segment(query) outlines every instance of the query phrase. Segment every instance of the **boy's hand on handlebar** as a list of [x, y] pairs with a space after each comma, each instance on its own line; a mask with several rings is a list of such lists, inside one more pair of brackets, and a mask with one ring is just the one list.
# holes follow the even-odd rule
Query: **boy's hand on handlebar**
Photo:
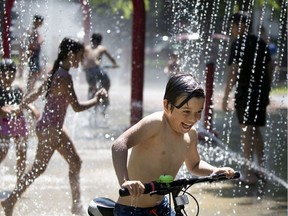
[[235, 174], [235, 172], [232, 168], [228, 167], [222, 167], [220, 168], [216, 168], [212, 173], [212, 175], [219, 174], [225, 174], [226, 176], [226, 178], [233, 178]]
[[116, 64], [115, 64], [111, 67], [114, 68], [118, 68], [120, 66]]
[[125, 181], [122, 185], [123, 188], [127, 188], [129, 191], [130, 195], [134, 197], [138, 197], [142, 195], [144, 192], [145, 186], [141, 183], [143, 182], [137, 181]]
[[102, 102], [103, 99], [108, 97], [108, 92], [103, 88], [102, 88], [95, 93], [95, 99], [96, 97], [98, 102]]

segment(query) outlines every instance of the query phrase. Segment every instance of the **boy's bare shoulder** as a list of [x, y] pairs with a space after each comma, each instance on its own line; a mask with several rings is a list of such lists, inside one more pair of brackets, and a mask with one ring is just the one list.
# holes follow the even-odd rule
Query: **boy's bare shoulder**
[[198, 139], [198, 133], [195, 127], [192, 127], [188, 134], [190, 137], [192, 142], [192, 139], [194, 141]]
[[143, 118], [143, 120], [147, 121], [145, 122], [149, 122], [153, 123], [151, 122], [157, 123], [157, 122], [159, 123], [163, 121], [163, 111], [157, 111], [159, 112], [155, 112]]
[[158, 131], [158, 130], [163, 122], [163, 112], [159, 111], [161, 112], [155, 112], [151, 114], [146, 116], [140, 121], [140, 125], [146, 130], [154, 130]]
[[106, 47], [102, 45], [98, 45], [97, 48], [100, 52], [108, 51], [107, 50], [107, 48]]

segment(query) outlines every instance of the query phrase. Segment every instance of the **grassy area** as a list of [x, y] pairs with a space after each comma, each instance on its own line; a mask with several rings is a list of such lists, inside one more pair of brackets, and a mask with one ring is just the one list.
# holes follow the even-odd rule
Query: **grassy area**
[[287, 94], [288, 96], [288, 90], [287, 86], [283, 86], [279, 87], [273, 88], [271, 93], [274, 94]]

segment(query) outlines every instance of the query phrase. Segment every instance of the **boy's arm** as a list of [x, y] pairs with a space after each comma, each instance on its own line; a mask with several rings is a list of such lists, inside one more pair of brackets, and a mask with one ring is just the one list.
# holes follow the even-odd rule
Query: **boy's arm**
[[145, 188], [143, 184], [139, 181], [138, 180], [130, 181], [127, 167], [128, 155], [129, 143], [133, 142], [132, 143], [132, 145], [134, 145], [134, 141], [129, 141], [133, 135], [133, 128], [136, 126], [134, 125], [126, 131], [113, 143], [112, 150], [112, 156], [114, 168], [118, 181], [120, 186], [128, 189], [131, 196], [135, 196], [136, 197], [141, 196], [141, 194], [143, 194]]
[[128, 155], [127, 139], [123, 138], [125, 137], [120, 136], [114, 143], [112, 147], [112, 158], [115, 172], [118, 179], [119, 185], [122, 185], [124, 182], [129, 180], [127, 165]]
[[[130, 128], [117, 138], [113, 144], [112, 149], [112, 156], [114, 168], [118, 179], [119, 185], [128, 189], [131, 196], [136, 196], [136, 197], [141, 195], [144, 191], [144, 186], [141, 181], [136, 179], [132, 180], [129, 179], [129, 175], [127, 166], [128, 158], [128, 149], [141, 143], [143, 144], [145, 140], [148, 140], [157, 133], [159, 129], [159, 125], [155, 119], [157, 119], [156, 115], [151, 114], [151, 115], [146, 117], [141, 120], [136, 124]], [[145, 172], [145, 170], [142, 171]]]
[[198, 152], [197, 145], [197, 137], [198, 137], [197, 133], [195, 129], [194, 129], [190, 131], [190, 133], [191, 141], [190, 146], [185, 159], [185, 163], [188, 170], [195, 175], [204, 176], [212, 174], [216, 167], [213, 166], [202, 160], [201, 160], [200, 156]]
[[141, 120], [136, 124], [127, 130], [118, 138], [117, 138], [113, 144], [112, 149], [112, 156], [114, 168], [118, 179], [119, 184], [122, 185], [124, 182], [129, 181], [128, 168], [127, 170], [128, 154], [128, 149], [129, 149], [136, 145], [140, 143], [148, 137], [150, 136], [148, 129], [144, 129], [148, 126], [145, 118]]
[[237, 77], [238, 65], [234, 64], [229, 67], [228, 75], [225, 88], [223, 100], [222, 104], [222, 108], [225, 112], [227, 110], [229, 99], [229, 95], [236, 83]]
[[106, 48], [103, 48], [103, 52], [109, 59], [112, 63], [113, 64], [113, 68], [114, 66], [115, 68], [119, 66], [117, 65], [116, 61], [108, 51]]
[[201, 160], [197, 147], [197, 138], [198, 136], [196, 130], [192, 130], [191, 133], [191, 139], [192, 141], [189, 150], [190, 150], [188, 154], [186, 156], [185, 163], [187, 167], [190, 172], [196, 175], [203, 176], [205, 176], [213, 174], [219, 174], [221, 173], [226, 174], [227, 178], [231, 178], [233, 177], [235, 172], [232, 168], [228, 167], [223, 167], [219, 168], [212, 165], [202, 160]]
[[[142, 195], [144, 191], [145, 188], [141, 181], [137, 180], [130, 180], [127, 166], [128, 156], [128, 149], [137, 143], [137, 138], [135, 141], [132, 137], [136, 134], [134, 128], [140, 123], [137, 123], [137, 124], [133, 126], [126, 131], [113, 143], [112, 150], [112, 156], [114, 168], [120, 186], [128, 189], [131, 196], [138, 197]], [[142, 136], [138, 136], [139, 138]]]

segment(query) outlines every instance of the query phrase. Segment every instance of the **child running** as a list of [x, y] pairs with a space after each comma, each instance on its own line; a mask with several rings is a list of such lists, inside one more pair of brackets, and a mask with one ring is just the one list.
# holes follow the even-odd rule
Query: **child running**
[[83, 59], [84, 45], [70, 38], [64, 38], [60, 44], [58, 52], [58, 56], [53, 66], [51, 74], [48, 78], [39, 88], [35, 93], [32, 93], [26, 97], [23, 104], [28, 104], [35, 100], [41, 95], [45, 94], [46, 102], [42, 115], [36, 126], [36, 132], [38, 139], [38, 145], [35, 160], [30, 171], [21, 178], [20, 182], [9, 197], [1, 203], [6, 216], [12, 216], [14, 206], [23, 193], [31, 183], [45, 171], [50, 160], [56, 149], [67, 162], [69, 166], [69, 177], [72, 194], [72, 214], [82, 215], [86, 215], [81, 202], [80, 195], [80, 187], [79, 178], [81, 165], [82, 161], [77, 153], [74, 145], [63, 125], [68, 105], [70, 104], [75, 112], [83, 111], [101, 102], [101, 100], [107, 96], [106, 91], [103, 89], [99, 90], [91, 100], [81, 103], [78, 100], [74, 90], [72, 77], [69, 73], [70, 67], [78, 68], [79, 64]]
[[[26, 163], [28, 135], [28, 131], [25, 118], [24, 113], [20, 111], [19, 106], [22, 100], [23, 96], [23, 90], [18, 86], [13, 83], [15, 79], [17, 70], [16, 65], [11, 59], [2, 59], [0, 66], [0, 138], [0, 163], [4, 160], [7, 155], [9, 148], [9, 143], [13, 140], [15, 144], [16, 154], [16, 169], [17, 183], [18, 183], [26, 168]], [[36, 118], [40, 117], [38, 112], [33, 105], [30, 104], [26, 107], [33, 112], [32, 113]]]
[[116, 62], [116, 61], [112, 56], [106, 47], [102, 45], [102, 38], [103, 40], [102, 34], [97, 33], [93, 33], [91, 37], [91, 44], [85, 47], [85, 51], [84, 58], [82, 63], [86, 78], [87, 82], [89, 86], [88, 91], [88, 98], [91, 98], [91, 93], [93, 97], [93, 95], [97, 88], [96, 83], [97, 85], [97, 81], [101, 82], [101, 86], [106, 89], [107, 93], [109, 91], [110, 87], [110, 80], [106, 72], [100, 67], [101, 65], [102, 60], [103, 56], [107, 56], [110, 61], [111, 61], [113, 69], [119, 67]]
[[27, 92], [29, 93], [33, 90], [37, 80], [39, 79], [42, 72], [42, 68], [40, 62], [41, 45], [43, 44], [44, 40], [43, 36], [40, 34], [39, 29], [43, 24], [44, 20], [44, 17], [40, 15], [34, 15], [33, 20], [33, 25], [31, 30], [29, 31], [28, 36], [29, 40], [28, 49], [27, 53], [29, 57], [29, 70], [27, 82]]
[[[194, 78], [191, 74], [178, 74], [171, 77], [167, 84], [163, 102], [164, 110], [148, 115], [130, 128], [117, 138], [112, 147], [112, 154], [114, 167], [120, 186], [128, 189], [132, 197], [119, 197], [114, 212], [114, 216], [141, 215], [159, 215], [164, 216], [169, 215], [175, 215], [171, 209], [168, 200], [165, 196], [155, 195], [143, 195], [144, 187], [143, 183], [158, 179], [160, 175], [171, 175], [175, 177], [184, 161], [186, 166], [190, 172], [196, 175], [207, 175], [223, 173], [229, 178], [233, 177], [235, 172], [232, 168], [226, 167], [218, 168], [211, 165], [201, 159], [197, 149], [197, 142], [198, 138], [196, 129], [193, 127], [196, 122], [200, 120], [205, 98], [205, 94], [201, 85]], [[132, 148], [128, 164], [127, 163], [128, 149]]]

